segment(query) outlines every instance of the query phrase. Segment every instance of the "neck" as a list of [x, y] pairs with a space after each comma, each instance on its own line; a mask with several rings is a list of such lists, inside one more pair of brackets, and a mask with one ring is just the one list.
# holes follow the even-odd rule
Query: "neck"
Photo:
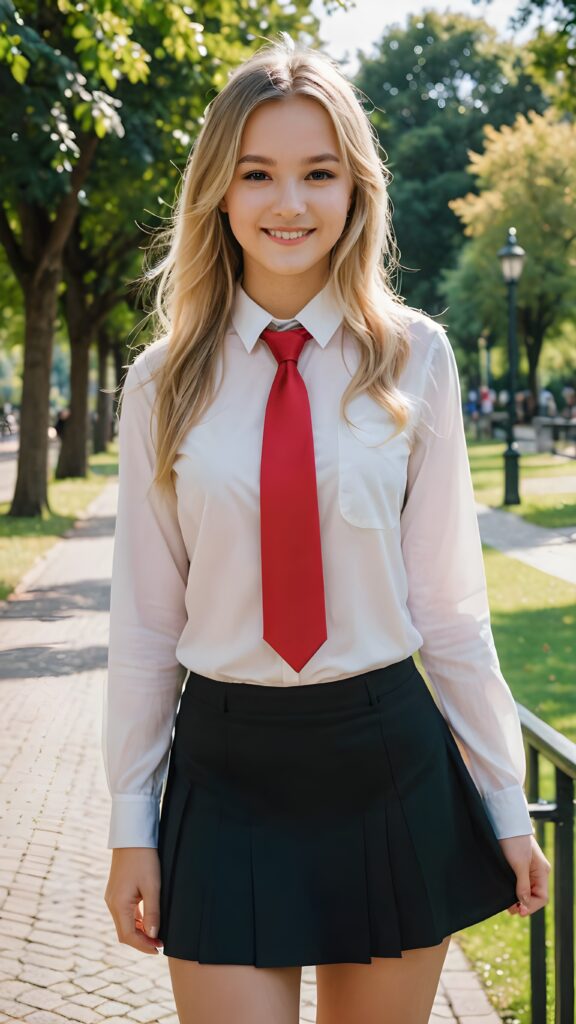
[[293, 319], [327, 283], [329, 275], [314, 272], [315, 268], [307, 275], [280, 275], [269, 274], [263, 267], [253, 268], [249, 265], [244, 268], [242, 279], [242, 287], [249, 297], [268, 312], [272, 318], [283, 320]]

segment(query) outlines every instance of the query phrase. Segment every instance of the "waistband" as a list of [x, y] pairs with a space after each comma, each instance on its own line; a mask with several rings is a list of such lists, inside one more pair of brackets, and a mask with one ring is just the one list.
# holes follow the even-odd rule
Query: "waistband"
[[400, 661], [338, 680], [318, 683], [281, 686], [264, 684], [236, 683], [212, 679], [190, 670], [185, 685], [184, 694], [189, 694], [192, 698], [222, 711], [261, 712], [330, 710], [375, 704], [382, 695], [397, 688], [418, 672], [412, 655]]

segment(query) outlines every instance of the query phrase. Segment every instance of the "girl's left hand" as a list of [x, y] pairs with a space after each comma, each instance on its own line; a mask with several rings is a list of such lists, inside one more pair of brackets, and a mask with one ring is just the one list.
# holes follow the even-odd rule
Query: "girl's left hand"
[[499, 839], [499, 843], [506, 858], [516, 874], [517, 882], [516, 893], [519, 901], [507, 909], [508, 913], [513, 914], [519, 913], [522, 918], [540, 909], [548, 903], [548, 877], [551, 870], [551, 865], [532, 834]]

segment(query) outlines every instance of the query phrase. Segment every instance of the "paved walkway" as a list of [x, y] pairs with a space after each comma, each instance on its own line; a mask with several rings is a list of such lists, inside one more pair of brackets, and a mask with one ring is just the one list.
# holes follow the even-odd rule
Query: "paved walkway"
[[[535, 568], [571, 583], [576, 583], [576, 523], [572, 526], [554, 529], [543, 528], [525, 521], [518, 514], [477, 503], [476, 507], [478, 515], [482, 540], [488, 545], [498, 549], [507, 555]], [[526, 496], [542, 494], [572, 494], [576, 497], [576, 473], [549, 477], [529, 477], [520, 471], [520, 494]], [[518, 425], [516, 429], [516, 437], [520, 451], [533, 452], [535, 448], [534, 432], [532, 426]]]
[[537, 569], [571, 583], [576, 584], [576, 526], [554, 529], [540, 527], [526, 521], [516, 514], [476, 503], [482, 540], [488, 545], [497, 548], [505, 554]]
[[[112, 542], [117, 486], [109, 484], [68, 539], [60, 541], [25, 578], [13, 598], [2, 607], [1, 637], [0, 806], [5, 809], [0, 830], [0, 1023], [17, 1021], [21, 1024], [127, 1024], [178, 1024], [165, 956], [151, 957], [119, 943], [103, 897], [111, 854], [106, 848], [109, 802], [100, 751], [102, 690], [105, 677]], [[453, 936], [430, 1020], [436, 1024], [500, 1024], [478, 979]], [[303, 970], [301, 1022], [315, 1021], [315, 968]]]

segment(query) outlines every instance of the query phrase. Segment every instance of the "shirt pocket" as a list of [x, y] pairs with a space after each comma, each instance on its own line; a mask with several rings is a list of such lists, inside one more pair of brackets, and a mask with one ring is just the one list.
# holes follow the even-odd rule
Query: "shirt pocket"
[[351, 428], [341, 415], [338, 421], [338, 491], [339, 509], [343, 518], [352, 525], [362, 528], [392, 530], [399, 522], [406, 488], [408, 459], [410, 454], [409, 439], [405, 430], [395, 434], [396, 425], [391, 416], [375, 400], [363, 393], [348, 404], [347, 415], [353, 424]]

